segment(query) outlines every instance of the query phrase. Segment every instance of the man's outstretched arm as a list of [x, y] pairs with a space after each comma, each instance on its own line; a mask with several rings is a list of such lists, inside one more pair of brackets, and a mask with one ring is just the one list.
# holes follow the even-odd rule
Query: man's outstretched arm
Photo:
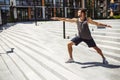
[[53, 17], [50, 19], [57, 20], [70, 22], [77, 22], [77, 18], [71, 18], [73, 19], [67, 18], [57, 17]]
[[88, 18], [88, 22], [91, 24], [98, 26], [100, 26], [112, 28], [112, 26], [105, 24], [94, 21], [90, 18]]

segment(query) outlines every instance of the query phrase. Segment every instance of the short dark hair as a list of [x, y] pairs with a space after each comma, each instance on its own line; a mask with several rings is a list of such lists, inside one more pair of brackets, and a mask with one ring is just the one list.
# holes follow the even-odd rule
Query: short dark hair
[[77, 9], [74, 11], [76, 12], [75, 17], [79, 17], [78, 14], [79, 9], [82, 13], [83, 12], [86, 16], [87, 9], [81, 8]]
[[83, 13], [86, 14], [86, 9], [79, 9], [78, 12], [79, 10]]

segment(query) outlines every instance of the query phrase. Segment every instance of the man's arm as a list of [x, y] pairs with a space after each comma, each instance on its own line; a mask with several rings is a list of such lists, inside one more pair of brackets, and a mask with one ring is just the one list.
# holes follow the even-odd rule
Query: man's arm
[[88, 18], [88, 22], [91, 24], [98, 26], [100, 26], [112, 28], [110, 25], [105, 24], [94, 21], [90, 18]]
[[73, 19], [67, 18], [56, 17], [52, 17], [51, 19], [56, 20], [64, 21], [71, 22], [77, 22], [77, 18], [71, 18]]

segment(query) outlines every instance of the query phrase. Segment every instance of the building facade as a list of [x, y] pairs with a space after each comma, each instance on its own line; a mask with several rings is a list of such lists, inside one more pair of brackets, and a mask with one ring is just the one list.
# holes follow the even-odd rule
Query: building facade
[[[113, 5], [110, 6], [110, 4], [116, 3], [116, 5], [120, 5], [120, 0], [0, 0], [0, 24], [8, 22], [21, 21], [25, 21], [36, 20], [34, 19], [39, 20], [48, 20], [52, 17], [64, 17], [64, 16], [69, 18], [76, 17], [77, 11], [77, 9], [82, 8], [86, 8], [88, 11], [88, 16], [92, 17], [93, 18], [107, 18], [105, 17], [109, 16], [110, 12], [110, 7], [113, 7]], [[117, 14], [120, 14], [120, 6], [116, 6], [118, 7], [113, 10], [116, 11]], [[112, 1], [114, 2], [111, 2]]]
[[65, 4], [65, 16], [68, 17], [73, 17], [74, 15], [73, 13], [75, 12], [72, 10], [79, 8], [85, 8], [85, 1], [83, 0], [15, 0], [17, 1], [13, 4], [15, 5], [14, 10], [16, 10], [15, 13], [16, 11], [16, 15], [14, 12], [15, 17], [18, 21], [25, 20], [33, 20], [35, 17], [36, 15], [37, 20], [45, 19], [49, 19], [50, 17], [54, 17], [58, 16], [59, 17], [63, 17], [64, 13], [63, 15], [63, 4]]
[[0, 0], [0, 25], [6, 23], [7, 23], [7, 19], [8, 17], [7, 13], [9, 12], [9, 8], [10, 4], [9, 5], [10, 1], [8, 0]]
[[89, 11], [88, 12], [90, 17], [94, 18], [95, 19], [108, 18], [111, 16], [111, 17], [114, 16], [110, 14], [112, 13], [112, 14], [116, 15], [120, 15], [120, 0], [86, 0], [88, 1], [86, 7]]

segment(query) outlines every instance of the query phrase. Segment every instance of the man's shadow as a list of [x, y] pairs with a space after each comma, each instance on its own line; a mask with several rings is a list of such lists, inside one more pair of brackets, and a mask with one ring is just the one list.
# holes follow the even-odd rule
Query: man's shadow
[[107, 68], [112, 68], [110, 69], [116, 68], [120, 68], [120, 65], [109, 64], [105, 64], [98, 62], [83, 62], [85, 63], [75, 61], [74, 63], [81, 65], [86, 65], [80, 68], [85, 68], [94, 67], [101, 66]]

